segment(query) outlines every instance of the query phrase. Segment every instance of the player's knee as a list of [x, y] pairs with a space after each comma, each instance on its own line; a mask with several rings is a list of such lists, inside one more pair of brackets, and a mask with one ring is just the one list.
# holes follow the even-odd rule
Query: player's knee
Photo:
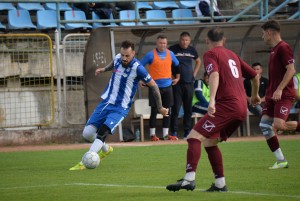
[[268, 139], [274, 136], [275, 135], [272, 127], [272, 122], [273, 124], [272, 120], [262, 119], [260, 122], [259, 126], [261, 130], [262, 133], [266, 139]]
[[93, 142], [95, 140], [97, 133], [96, 134], [97, 129], [93, 126], [92, 125], [88, 125], [87, 127], [86, 125], [83, 131], [82, 135], [84, 139], [90, 142]]
[[191, 138], [199, 140], [201, 142], [206, 141], [204, 140], [208, 139], [201, 134], [196, 131], [197, 130], [192, 129], [187, 137], [187, 139], [190, 139]]
[[97, 139], [99, 139], [103, 142], [105, 142], [105, 140], [107, 136], [107, 135], [111, 133], [110, 130], [110, 129], [107, 125], [103, 124], [97, 131]]

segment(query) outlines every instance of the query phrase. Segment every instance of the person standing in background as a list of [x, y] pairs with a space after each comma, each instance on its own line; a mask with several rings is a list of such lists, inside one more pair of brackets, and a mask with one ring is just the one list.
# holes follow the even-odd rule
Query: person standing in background
[[258, 62], [252, 64], [252, 68], [256, 71], [260, 78], [259, 93], [259, 95], [261, 99], [261, 103], [254, 106], [251, 105], [251, 93], [252, 91], [251, 82], [249, 79], [245, 79], [244, 81], [244, 85], [246, 93], [248, 105], [248, 110], [255, 115], [259, 117], [261, 117], [262, 113], [262, 108], [265, 102], [265, 98], [266, 90], [268, 83], [268, 79], [262, 76], [262, 70], [263, 72], [262, 65]]
[[[170, 128], [172, 136], [177, 137], [178, 123], [178, 117], [181, 105], [183, 104], [183, 109], [184, 113], [183, 120], [184, 138], [186, 138], [192, 127], [191, 125], [192, 109], [192, 102], [194, 91], [194, 82], [201, 65], [201, 61], [195, 48], [190, 46], [191, 40], [191, 35], [187, 32], [182, 32], [179, 39], [179, 43], [174, 45], [169, 48], [174, 54], [179, 61], [179, 70], [177, 67], [173, 67], [173, 77], [175, 77], [176, 70], [178, 69], [180, 73], [180, 79], [178, 83], [173, 85], [174, 104], [171, 110], [171, 119]], [[193, 61], [196, 62], [193, 67]]]
[[[147, 53], [141, 60], [143, 66], [149, 65], [149, 73], [158, 85], [162, 99], [162, 103], [163, 107], [167, 108], [171, 108], [173, 106], [174, 100], [173, 96], [172, 85], [174, 85], [178, 82], [180, 78], [180, 74], [176, 74], [174, 79], [172, 79], [172, 66], [178, 66], [179, 62], [175, 56], [173, 52], [167, 49], [167, 37], [163, 35], [158, 35], [156, 42], [156, 48]], [[149, 105], [151, 106], [150, 123], [149, 122], [150, 130], [150, 136], [152, 141], [159, 141], [156, 132], [157, 110], [157, 106], [153, 98], [152, 90], [149, 90]], [[170, 116], [163, 116], [163, 140], [177, 140], [177, 137], [174, 137], [170, 135], [169, 136]]]

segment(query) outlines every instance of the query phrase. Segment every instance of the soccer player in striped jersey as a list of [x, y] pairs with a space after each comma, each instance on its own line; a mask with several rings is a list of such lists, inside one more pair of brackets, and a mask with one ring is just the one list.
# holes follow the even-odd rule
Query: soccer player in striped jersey
[[[151, 89], [159, 112], [164, 116], [168, 115], [168, 109], [164, 108], [162, 105], [161, 97], [158, 86], [142, 65], [135, 57], [134, 44], [130, 41], [127, 40], [122, 42], [120, 52], [111, 63], [104, 68], [97, 68], [94, 75], [111, 70], [113, 71], [110, 81], [101, 97], [103, 99], [95, 109], [86, 124], [82, 134], [85, 139], [93, 143], [90, 148], [90, 151], [98, 153], [100, 150], [100, 159], [102, 159], [114, 150], [113, 148], [105, 143], [106, 135], [113, 134], [115, 129], [127, 115], [132, 104], [134, 96], [137, 90], [139, 81], [141, 80]], [[80, 162], [69, 170], [81, 170], [86, 169], [83, 164]]]

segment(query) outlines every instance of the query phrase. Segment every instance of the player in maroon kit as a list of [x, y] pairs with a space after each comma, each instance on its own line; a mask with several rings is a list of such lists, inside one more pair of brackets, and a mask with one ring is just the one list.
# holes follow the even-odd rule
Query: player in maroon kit
[[[272, 47], [269, 62], [269, 66], [268, 70], [269, 74], [269, 83], [266, 92], [266, 101], [262, 113], [262, 117], [259, 125], [269, 147], [274, 154], [277, 160], [273, 166], [269, 169], [287, 168], [288, 164], [280, 148], [278, 139], [274, 130], [279, 130], [283, 131], [288, 130], [294, 130], [299, 129], [298, 122], [286, 122], [291, 108], [295, 99], [295, 94], [293, 81], [293, 77], [295, 73], [294, 60], [292, 50], [288, 44], [281, 39], [280, 29], [280, 25], [277, 21], [271, 20], [263, 24], [261, 27], [263, 31], [263, 39], [266, 44]], [[274, 129], [271, 128], [273, 124]]]
[[224, 47], [225, 39], [223, 31], [219, 28], [213, 28], [207, 32], [206, 42], [209, 48], [203, 57], [205, 69], [209, 75], [210, 91], [210, 100], [207, 114], [202, 118], [198, 122], [192, 129], [187, 138], [188, 146], [187, 153], [186, 174], [183, 179], [179, 180], [176, 184], [171, 184], [166, 187], [168, 191], [177, 191], [181, 189], [194, 190], [195, 186], [195, 175], [197, 167], [201, 154], [201, 144], [203, 143], [209, 159], [215, 177], [215, 181], [210, 188], [205, 191], [209, 192], [220, 191], [222, 192], [227, 191], [224, 174], [222, 156], [217, 144], [222, 141], [225, 141], [242, 123], [246, 117], [247, 113], [247, 101], [243, 84], [243, 77], [251, 79], [252, 87], [252, 93], [251, 102], [254, 106], [261, 101], [258, 94], [259, 82], [259, 77], [254, 70], [233, 52]]

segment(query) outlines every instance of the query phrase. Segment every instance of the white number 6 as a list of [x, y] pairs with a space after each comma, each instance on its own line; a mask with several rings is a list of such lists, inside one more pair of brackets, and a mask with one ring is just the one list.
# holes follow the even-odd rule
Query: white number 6
[[238, 70], [236, 66], [236, 62], [234, 60], [230, 59], [228, 61], [229, 66], [231, 70], [232, 75], [236, 78], [239, 78], [239, 74]]

